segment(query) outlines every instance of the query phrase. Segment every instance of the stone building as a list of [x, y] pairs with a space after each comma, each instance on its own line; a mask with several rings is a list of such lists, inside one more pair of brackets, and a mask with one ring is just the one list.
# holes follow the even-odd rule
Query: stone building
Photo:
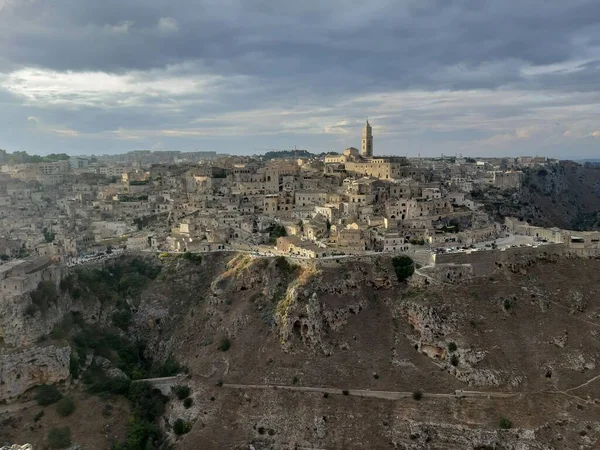
[[361, 144], [361, 155], [365, 158], [373, 158], [373, 141], [372, 128], [367, 120], [364, 128], [363, 128]]

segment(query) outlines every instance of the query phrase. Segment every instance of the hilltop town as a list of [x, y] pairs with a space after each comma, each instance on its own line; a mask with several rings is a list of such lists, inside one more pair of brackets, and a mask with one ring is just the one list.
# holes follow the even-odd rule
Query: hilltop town
[[[247, 449], [296, 448], [427, 448], [431, 440], [446, 448], [566, 448], [577, 438], [581, 448], [591, 449], [600, 437], [600, 421], [597, 417], [596, 353], [582, 350], [596, 334], [595, 281], [584, 287], [578, 277], [596, 280], [600, 242], [597, 219], [597, 168], [583, 174], [578, 164], [538, 157], [490, 158], [376, 156], [372, 127], [367, 121], [359, 147], [318, 155], [294, 149], [255, 156], [143, 151], [114, 156], [78, 157], [1, 153], [0, 232], [0, 415], [7, 417], [0, 441], [46, 445], [61, 428], [64, 437], [91, 448], [141, 449], [176, 441], [178, 448], [224, 448]], [[78, 405], [76, 414], [64, 416], [38, 400], [41, 392], [51, 389]], [[161, 407], [148, 416], [140, 415], [134, 393], [138, 382]], [[575, 205], [587, 219], [552, 223], [545, 201], [566, 217]], [[589, 193], [590, 201], [560, 197], [565, 191]], [[396, 418], [380, 406], [389, 401], [400, 409]], [[587, 183], [579, 192], [568, 185], [573, 179]], [[576, 230], [554, 224], [589, 224]], [[300, 406], [293, 412], [279, 406], [291, 402]], [[583, 414], [589, 414], [586, 430], [579, 430]], [[177, 401], [177, 389], [186, 391], [185, 403]], [[230, 432], [211, 433], [224, 422]], [[550, 430], [563, 419], [568, 427]], [[135, 409], [135, 422], [124, 420]]]
[[[374, 252], [427, 254], [433, 252], [488, 248], [498, 237], [510, 244], [509, 233], [524, 231], [512, 229], [488, 214], [481, 199], [482, 192], [502, 198], [510, 197], [522, 187], [525, 169], [556, 171], [560, 162], [538, 157], [472, 159], [455, 157], [415, 158], [375, 156], [372, 128], [368, 122], [364, 129], [360, 149], [351, 147], [338, 154], [281, 158], [221, 156], [215, 153], [136, 152], [110, 157], [74, 157], [53, 161], [3, 164], [1, 175], [0, 257], [5, 261], [28, 257], [48, 257], [70, 263], [115, 251], [195, 252], [231, 250], [312, 258], [367, 254]], [[563, 231], [545, 235], [547, 241], [571, 243]], [[598, 241], [577, 235], [588, 247]]]

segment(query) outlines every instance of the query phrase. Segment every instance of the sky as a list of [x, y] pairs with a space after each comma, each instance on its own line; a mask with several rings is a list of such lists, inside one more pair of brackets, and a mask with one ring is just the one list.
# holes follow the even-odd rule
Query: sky
[[596, 0], [294, 0], [0, 0], [0, 148], [38, 153], [103, 154], [142, 149], [254, 154], [274, 149], [300, 148], [316, 152], [340, 151], [349, 146], [360, 147], [361, 130], [367, 117], [373, 127], [375, 155], [436, 156], [440, 155], [489, 156], [539, 155], [564, 158], [600, 157], [600, 1]]

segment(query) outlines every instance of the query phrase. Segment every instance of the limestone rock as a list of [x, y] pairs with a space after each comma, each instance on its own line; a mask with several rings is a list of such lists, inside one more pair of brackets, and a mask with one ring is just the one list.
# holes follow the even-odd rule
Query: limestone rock
[[68, 379], [70, 375], [69, 368], [71, 350], [70, 346], [59, 347], [54, 345], [42, 347], [32, 347], [24, 350], [0, 353], [0, 401], [14, 398], [37, 385], [46, 384], [53, 384]]

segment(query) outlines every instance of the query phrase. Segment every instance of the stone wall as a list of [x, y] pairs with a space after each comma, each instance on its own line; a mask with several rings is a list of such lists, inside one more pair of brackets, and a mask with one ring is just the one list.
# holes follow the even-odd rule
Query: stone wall
[[522, 263], [531, 260], [555, 256], [565, 255], [565, 244], [549, 244], [536, 247], [520, 247], [508, 248], [504, 250], [486, 250], [474, 252], [465, 252], [445, 253], [433, 255], [433, 260], [435, 265], [444, 264], [469, 264], [473, 266], [473, 275], [478, 276], [493, 272], [497, 263], [504, 264]]

